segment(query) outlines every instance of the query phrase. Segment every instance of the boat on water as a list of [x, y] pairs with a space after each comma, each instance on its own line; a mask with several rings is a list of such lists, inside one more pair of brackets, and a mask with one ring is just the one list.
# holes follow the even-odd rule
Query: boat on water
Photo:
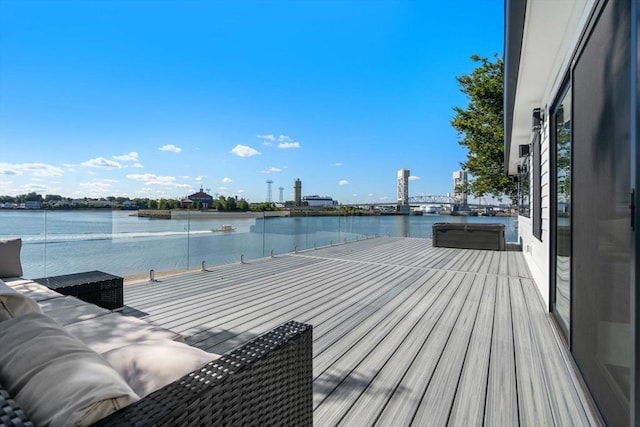
[[424, 213], [429, 214], [439, 214], [442, 209], [441, 208], [441, 207], [434, 205], [427, 205], [424, 209]]
[[218, 232], [233, 232], [236, 230], [233, 226], [224, 224], [226, 225], [222, 225], [222, 227], [213, 229], [211, 231], [215, 233]]

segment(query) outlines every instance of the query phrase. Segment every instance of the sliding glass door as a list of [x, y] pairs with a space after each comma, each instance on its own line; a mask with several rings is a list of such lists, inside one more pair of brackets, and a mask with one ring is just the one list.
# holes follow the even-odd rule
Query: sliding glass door
[[[631, 288], [631, 151], [631, 61], [630, 0], [606, 1], [576, 59], [571, 75], [571, 86], [560, 98], [556, 112], [555, 172], [556, 176], [556, 222], [555, 285], [556, 289], [555, 312], [559, 322], [568, 333], [572, 353], [595, 400], [608, 425], [629, 425], [632, 363]], [[566, 149], [567, 105], [571, 105], [569, 143]], [[563, 300], [566, 289], [570, 289], [568, 313]], [[565, 102], [570, 93], [572, 102]]]

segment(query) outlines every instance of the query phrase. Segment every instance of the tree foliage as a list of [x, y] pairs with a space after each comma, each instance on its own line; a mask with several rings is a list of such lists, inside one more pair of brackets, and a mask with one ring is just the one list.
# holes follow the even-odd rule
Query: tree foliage
[[459, 137], [459, 143], [468, 150], [466, 162], [461, 163], [462, 168], [470, 173], [468, 191], [476, 197], [487, 195], [498, 197], [506, 195], [515, 201], [517, 197], [517, 185], [504, 171], [504, 137], [503, 92], [504, 67], [503, 60], [497, 56], [492, 61], [487, 58], [472, 54], [471, 59], [479, 65], [469, 74], [456, 77], [461, 91], [468, 97], [469, 102], [466, 108], [454, 107], [455, 115], [451, 123], [458, 133]]

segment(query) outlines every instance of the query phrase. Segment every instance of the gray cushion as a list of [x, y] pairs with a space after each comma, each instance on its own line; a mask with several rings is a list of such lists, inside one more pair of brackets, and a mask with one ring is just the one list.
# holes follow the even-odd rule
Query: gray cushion
[[30, 313], [13, 319], [0, 322], [0, 375], [3, 385], [34, 423], [43, 426], [83, 426], [90, 425], [123, 407], [140, 399], [119, 374], [99, 355], [65, 331], [63, 327], [44, 314]]
[[173, 382], [195, 370], [202, 367], [207, 363], [219, 358], [218, 354], [210, 353], [186, 344], [165, 339], [161, 340], [145, 341], [110, 350], [101, 354], [126, 381], [141, 398]]
[[42, 312], [36, 301], [16, 291], [8, 286], [0, 279], [0, 321], [11, 319], [31, 312], [42, 313]]
[[106, 315], [78, 322], [67, 324], [65, 327], [70, 333], [78, 338], [96, 352], [101, 354], [112, 349], [147, 340], [158, 340], [167, 339], [175, 341], [183, 341], [183, 338], [178, 334], [172, 331], [151, 324], [131, 316], [126, 316], [119, 313], [111, 313]]
[[39, 306], [45, 314], [63, 326], [85, 320], [91, 319], [97, 317], [106, 315], [111, 313], [110, 311], [93, 304], [88, 303], [72, 296], [66, 296], [62, 297], [44, 300], [39, 302]]
[[22, 276], [23, 273], [21, 265], [20, 255], [22, 243], [22, 239], [18, 238], [16, 239], [0, 240], [0, 278], [17, 277]]
[[28, 279], [18, 278], [11, 278], [9, 279], [4, 279], [6, 284], [18, 292], [29, 297], [38, 302], [49, 299], [54, 298], [62, 297], [63, 295], [43, 285]]

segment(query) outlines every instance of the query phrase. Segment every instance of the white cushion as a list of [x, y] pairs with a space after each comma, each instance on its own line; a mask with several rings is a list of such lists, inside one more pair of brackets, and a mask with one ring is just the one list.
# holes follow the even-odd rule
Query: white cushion
[[57, 298], [63, 296], [63, 295], [39, 283], [30, 280], [19, 278], [14, 278], [12, 279], [5, 279], [5, 282], [8, 286], [22, 294], [28, 296], [38, 302], [44, 300], [52, 298]]
[[0, 279], [0, 322], [20, 316], [29, 313], [42, 313], [42, 312], [36, 301], [16, 291], [8, 286]]
[[101, 354], [112, 349], [122, 347], [126, 345], [133, 344], [148, 340], [159, 340], [166, 339], [176, 341], [183, 341], [183, 338], [178, 334], [174, 332], [148, 323], [144, 321], [131, 316], [125, 316], [118, 313], [113, 313], [102, 316], [66, 325], [66, 329], [96, 352]]
[[22, 276], [23, 273], [21, 265], [20, 255], [22, 243], [22, 239], [18, 238], [16, 239], [0, 240], [0, 278], [13, 277], [17, 277]]
[[169, 340], [154, 340], [129, 345], [111, 350], [101, 354], [126, 381], [139, 396], [143, 397], [177, 380], [183, 376], [202, 367], [207, 363], [221, 357], [213, 353], [209, 353], [186, 344]]
[[106, 315], [111, 313], [111, 311], [83, 301], [75, 297], [69, 296], [62, 297], [44, 300], [39, 302], [40, 307], [44, 313], [63, 326], [73, 323]]
[[64, 328], [45, 315], [37, 313], [32, 313], [0, 323], [0, 381], [35, 424], [45, 426], [85, 426], [94, 423], [119, 409], [136, 401], [138, 397], [122, 378], [103, 358], [66, 332]]

